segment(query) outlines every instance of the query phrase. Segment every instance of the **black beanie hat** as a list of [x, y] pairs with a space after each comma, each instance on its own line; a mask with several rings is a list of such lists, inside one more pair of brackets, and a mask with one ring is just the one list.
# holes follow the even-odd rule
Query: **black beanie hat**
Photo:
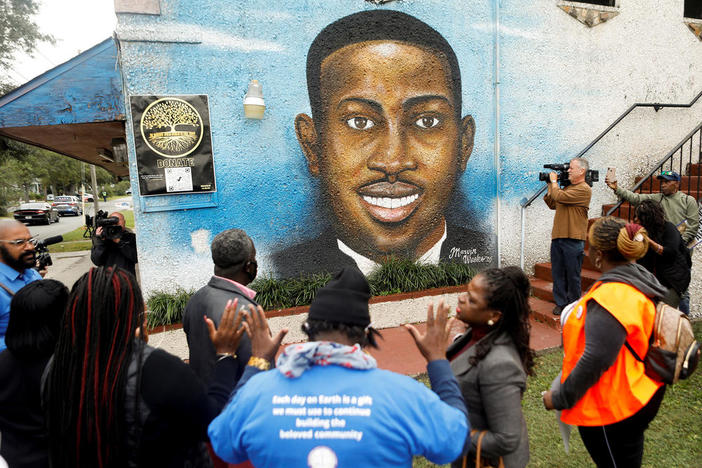
[[308, 319], [313, 320], [321, 320], [365, 327], [370, 324], [370, 317], [368, 303], [370, 296], [370, 288], [367, 280], [357, 267], [346, 267], [340, 271], [323, 287], [318, 290], [309, 310]]

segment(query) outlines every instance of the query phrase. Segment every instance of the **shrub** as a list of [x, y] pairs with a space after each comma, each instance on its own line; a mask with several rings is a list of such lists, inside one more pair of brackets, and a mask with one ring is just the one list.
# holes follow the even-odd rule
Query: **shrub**
[[[390, 258], [368, 277], [372, 296], [382, 296], [404, 292], [410, 292], [442, 287], [466, 284], [476, 273], [469, 265], [447, 262], [436, 265], [420, 264], [407, 259]], [[323, 273], [284, 279], [275, 279], [271, 277], [260, 278], [248, 285], [257, 292], [256, 300], [265, 310], [269, 310], [309, 305], [314, 297], [318, 289], [325, 285], [333, 276], [329, 273]], [[149, 311], [148, 326], [152, 327], [180, 322], [187, 302], [193, 293], [179, 288], [175, 293], [155, 292], [147, 301]]]
[[147, 323], [149, 328], [176, 323], [182, 322], [184, 310], [187, 303], [194, 291], [188, 291], [178, 288], [174, 293], [159, 291], [153, 294], [147, 300], [148, 313], [147, 318]]

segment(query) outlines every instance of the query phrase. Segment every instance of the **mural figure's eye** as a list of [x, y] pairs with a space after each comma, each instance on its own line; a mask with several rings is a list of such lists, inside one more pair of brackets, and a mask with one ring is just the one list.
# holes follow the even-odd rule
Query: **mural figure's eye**
[[438, 118], [431, 116], [422, 116], [414, 123], [418, 126], [425, 129], [430, 128], [436, 127], [440, 122]]
[[376, 124], [371, 120], [364, 117], [353, 117], [346, 121], [347, 125], [352, 128], [358, 130], [367, 130], [373, 127]]

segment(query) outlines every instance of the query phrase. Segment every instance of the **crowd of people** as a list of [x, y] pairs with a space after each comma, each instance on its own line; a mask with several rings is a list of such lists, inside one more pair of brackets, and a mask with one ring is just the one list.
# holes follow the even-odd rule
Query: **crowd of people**
[[[216, 235], [211, 245], [214, 275], [188, 302], [183, 322], [189, 348], [188, 362], [149, 345], [144, 299], [132, 270], [118, 263], [92, 268], [69, 289], [56, 280], [44, 280], [34, 269], [34, 240], [25, 226], [15, 221], [0, 221], [0, 350], [0, 390], [0, 454], [11, 467], [209, 467], [222, 461], [242, 466], [411, 466], [414, 455], [454, 467], [497, 466], [521, 468], [529, 464], [529, 439], [521, 402], [535, 363], [530, 341], [530, 280], [518, 267], [488, 268], [477, 273], [458, 297], [455, 319], [443, 301], [428, 307], [424, 332], [412, 325], [404, 325], [426, 360], [431, 389], [407, 376], [379, 369], [367, 349], [380, 346], [381, 333], [372, 326], [369, 309], [370, 287], [363, 273], [354, 266], [345, 266], [315, 295], [302, 329], [309, 341], [280, 348], [287, 329], [273, 335], [249, 285], [258, 274], [254, 241], [242, 230], [232, 228]], [[554, 294], [561, 319], [564, 356], [561, 373], [543, 397], [544, 408], [560, 410], [560, 421], [577, 426], [587, 451], [598, 467], [641, 466], [645, 430], [658, 412], [667, 386], [648, 375], [640, 358], [648, 349], [657, 301], [679, 306], [690, 281], [690, 251], [662, 204], [650, 199], [638, 200], [633, 224], [614, 217], [602, 217], [586, 229], [590, 190], [583, 178], [588, 165], [578, 158], [569, 165], [570, 188], [560, 189], [552, 173], [545, 202], [556, 211], [551, 252], [554, 263]], [[586, 237], [589, 245], [588, 257], [603, 274], [587, 292], [581, 294], [579, 272]], [[123, 239], [98, 241], [95, 246], [125, 249]], [[453, 337], [454, 320], [466, 331]]]

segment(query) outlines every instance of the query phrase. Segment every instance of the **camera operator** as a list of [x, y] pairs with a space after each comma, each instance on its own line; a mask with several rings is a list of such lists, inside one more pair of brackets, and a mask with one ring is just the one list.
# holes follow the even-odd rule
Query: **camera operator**
[[0, 220], [0, 351], [5, 350], [5, 333], [9, 322], [10, 306], [11, 299], [17, 291], [27, 284], [40, 279], [46, 274], [46, 270], [38, 272], [34, 269], [36, 262], [36, 254], [35, 249], [36, 239], [31, 237], [30, 232], [24, 224], [15, 220]]
[[108, 226], [100, 226], [95, 230], [95, 234], [92, 238], [93, 245], [91, 251], [91, 261], [97, 266], [116, 266], [122, 268], [136, 276], [135, 264], [137, 263], [137, 259], [136, 238], [135, 234], [125, 228], [125, 223], [124, 216], [118, 212], [110, 213], [110, 218], [117, 218], [118, 220], [116, 224]]
[[556, 304], [553, 310], [553, 315], [559, 315], [566, 305], [578, 299], [581, 295], [581, 269], [584, 256], [584, 245], [587, 234], [589, 205], [591, 198], [591, 189], [585, 180], [589, 167], [587, 160], [580, 158], [575, 158], [570, 161], [567, 173], [570, 185], [562, 189], [558, 186], [558, 174], [552, 171], [549, 175], [547, 194], [543, 197], [549, 208], [556, 211], [552, 232], [552, 240], [550, 249], [554, 300]]

